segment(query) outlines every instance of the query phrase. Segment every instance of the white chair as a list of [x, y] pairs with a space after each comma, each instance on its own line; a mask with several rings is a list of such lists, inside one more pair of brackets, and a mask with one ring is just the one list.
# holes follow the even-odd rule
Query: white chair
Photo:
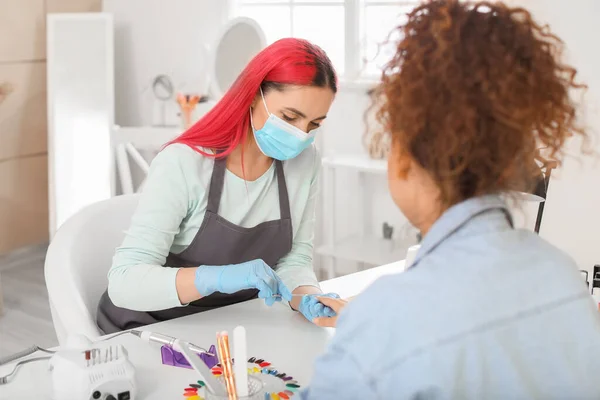
[[45, 278], [48, 291], [53, 322], [59, 342], [62, 346], [70, 334], [83, 334], [91, 339], [103, 335], [96, 324], [97, 306], [100, 298], [107, 287], [107, 273], [111, 265], [115, 250], [121, 243], [124, 237], [124, 231], [128, 228], [133, 214], [139, 200], [139, 195], [123, 195], [90, 205], [67, 220], [56, 233], [48, 249], [45, 264]]

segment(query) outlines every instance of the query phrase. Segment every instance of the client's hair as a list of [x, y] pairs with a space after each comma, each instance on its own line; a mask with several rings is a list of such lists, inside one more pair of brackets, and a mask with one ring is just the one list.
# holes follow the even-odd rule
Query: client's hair
[[400, 157], [413, 160], [429, 173], [441, 190], [440, 202], [447, 207], [471, 197], [514, 189], [523, 190], [531, 189], [536, 171], [534, 160], [540, 148], [544, 148], [549, 158], [560, 161], [565, 140], [574, 134], [586, 138], [586, 132], [576, 124], [576, 108], [569, 95], [572, 90], [586, 87], [575, 82], [576, 70], [560, 62], [562, 43], [549, 29], [534, 22], [529, 12], [522, 8], [512, 8], [502, 3], [490, 2], [463, 3], [456, 0], [434, 0], [423, 4], [408, 14], [408, 21], [392, 33], [401, 35], [394, 57], [384, 68], [382, 82], [376, 90], [378, 119], [385, 131], [400, 150]]

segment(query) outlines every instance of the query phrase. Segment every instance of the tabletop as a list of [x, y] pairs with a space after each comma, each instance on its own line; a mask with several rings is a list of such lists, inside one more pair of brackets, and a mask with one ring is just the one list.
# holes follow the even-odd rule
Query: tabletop
[[[206, 348], [215, 343], [215, 332], [223, 330], [232, 331], [237, 325], [243, 325], [247, 331], [248, 356], [261, 358], [270, 361], [275, 368], [292, 376], [304, 387], [310, 382], [315, 358], [322, 353], [333, 333], [333, 329], [320, 328], [305, 320], [301, 314], [294, 312], [286, 305], [279, 303], [271, 307], [266, 306], [262, 300], [258, 299], [235, 305], [146, 326], [140, 329], [156, 332], [186, 340]], [[132, 335], [122, 335], [110, 340], [111, 344], [122, 344], [127, 350], [131, 361], [135, 367], [139, 399], [158, 400], [182, 398], [183, 389], [199, 378], [193, 370], [162, 365], [159, 345], [146, 343]], [[31, 399], [51, 399], [51, 384], [46, 361], [24, 365], [11, 382], [0, 387], [0, 400]], [[321, 282], [323, 292], [335, 292], [345, 298], [359, 293], [381, 276], [402, 271], [405, 263], [402, 261]], [[0, 377], [7, 374], [13, 369], [13, 363], [0, 367]]]

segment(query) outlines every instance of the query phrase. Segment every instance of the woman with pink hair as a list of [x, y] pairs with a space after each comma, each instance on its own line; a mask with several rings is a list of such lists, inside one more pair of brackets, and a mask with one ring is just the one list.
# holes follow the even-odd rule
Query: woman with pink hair
[[337, 90], [337, 78], [329, 58], [319, 47], [304, 40], [291, 38], [277, 41], [258, 54], [247, 66], [229, 90], [208, 114], [162, 150], [153, 161], [139, 204], [123, 243], [117, 250], [108, 276], [110, 285], [100, 300], [97, 323], [106, 334], [195, 313], [260, 297], [269, 305], [284, 298], [310, 321], [318, 317], [330, 317], [336, 314], [317, 300], [316, 295], [322, 295], [312, 267], [313, 238], [320, 158], [312, 143], [320, 125], [326, 117]]

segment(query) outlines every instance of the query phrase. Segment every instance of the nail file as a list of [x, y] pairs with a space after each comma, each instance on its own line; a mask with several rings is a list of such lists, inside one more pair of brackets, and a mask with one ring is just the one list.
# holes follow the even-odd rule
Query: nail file
[[181, 352], [193, 368], [200, 376], [206, 385], [207, 390], [216, 395], [226, 397], [227, 393], [224, 387], [217, 380], [201, 358], [188, 347], [192, 344], [187, 342], [178, 340], [178, 344]]
[[246, 359], [248, 359], [247, 352], [246, 329], [242, 326], [237, 326], [233, 331], [234, 357], [235, 362], [233, 366], [234, 368], [235, 381], [237, 392], [240, 397], [248, 396], [248, 376]]
[[235, 384], [235, 379], [233, 369], [230, 345], [229, 344], [229, 336], [226, 330], [221, 332], [217, 332], [217, 342], [219, 345], [219, 356], [223, 370], [223, 377], [225, 380], [227, 392], [230, 400], [237, 400], [237, 390]]

